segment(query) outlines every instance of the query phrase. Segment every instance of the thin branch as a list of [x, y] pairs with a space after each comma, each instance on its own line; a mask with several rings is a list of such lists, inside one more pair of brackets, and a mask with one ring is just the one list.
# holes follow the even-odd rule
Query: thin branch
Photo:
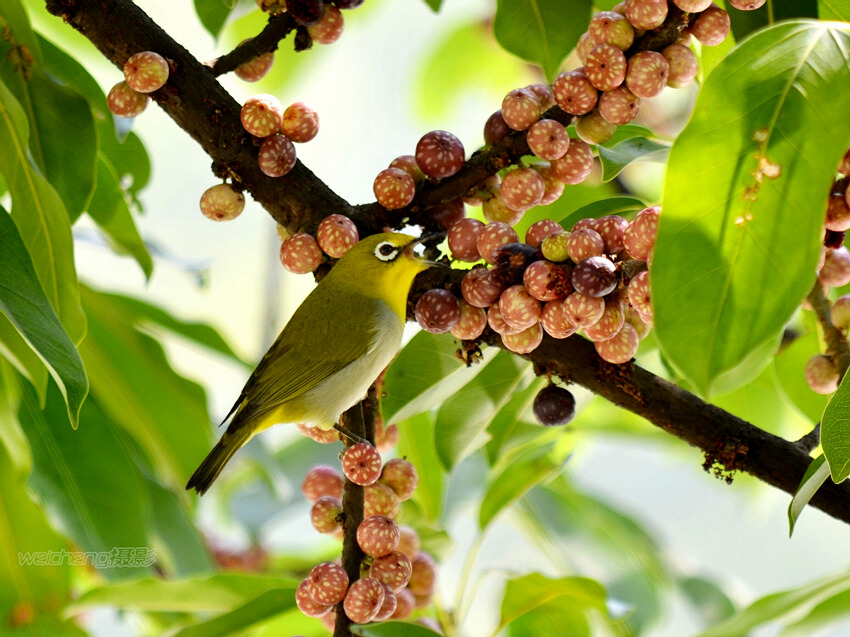
[[217, 77], [232, 71], [241, 65], [265, 53], [275, 51], [278, 47], [280, 41], [286, 38], [289, 33], [297, 28], [297, 22], [286, 13], [270, 16], [267, 24], [257, 36], [239, 45], [232, 51], [218, 58], [212, 66], [213, 75]]

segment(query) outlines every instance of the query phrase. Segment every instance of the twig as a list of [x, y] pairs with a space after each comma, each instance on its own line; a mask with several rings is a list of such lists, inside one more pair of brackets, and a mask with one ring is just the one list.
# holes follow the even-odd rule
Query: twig
[[212, 67], [213, 75], [217, 77], [234, 70], [244, 63], [249, 61], [265, 53], [275, 51], [278, 47], [279, 42], [285, 38], [292, 31], [296, 29], [297, 23], [286, 13], [271, 16], [263, 30], [255, 37], [239, 45], [232, 51], [216, 60]]

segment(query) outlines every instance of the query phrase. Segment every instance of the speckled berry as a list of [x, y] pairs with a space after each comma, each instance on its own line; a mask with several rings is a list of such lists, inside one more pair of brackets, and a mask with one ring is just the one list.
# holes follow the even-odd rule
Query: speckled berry
[[561, 339], [569, 337], [576, 332], [577, 328], [567, 317], [564, 311], [564, 303], [560, 300], [545, 302], [541, 315], [540, 323], [545, 332], [554, 338]]
[[386, 485], [377, 482], [373, 484], [363, 487], [364, 493], [364, 518], [379, 515], [394, 518], [398, 513], [400, 509], [400, 501], [398, 497], [392, 489]]
[[540, 100], [534, 92], [525, 88], [511, 90], [503, 100], [501, 105], [502, 117], [507, 125], [514, 130], [526, 130], [539, 119], [541, 112]]
[[150, 93], [159, 89], [166, 83], [169, 75], [169, 64], [161, 55], [151, 51], [144, 51], [132, 55], [125, 63], [123, 69], [125, 80], [130, 88], [140, 93]]
[[215, 221], [226, 221], [231, 220], [239, 216], [244, 209], [245, 203], [245, 199], [243, 194], [235, 190], [228, 184], [218, 184], [204, 191], [201, 197], [200, 202], [200, 208], [204, 216]]
[[595, 256], [600, 256], [604, 254], [605, 243], [602, 237], [595, 230], [588, 228], [581, 228], [571, 233], [567, 242], [567, 251], [570, 259], [576, 263]]
[[661, 26], [666, 18], [668, 11], [667, 0], [625, 0], [625, 15], [628, 20], [636, 29], [649, 30], [655, 29]]
[[543, 256], [548, 260], [557, 263], [563, 262], [569, 260], [569, 255], [568, 246], [571, 233], [561, 230], [557, 230], [544, 238], [540, 245], [540, 250]]
[[528, 266], [523, 273], [523, 282], [530, 295], [540, 301], [550, 301], [564, 298], [573, 291], [570, 279], [570, 269], [565, 266], [555, 264], [547, 260], [539, 260]]
[[698, 62], [695, 55], [692, 50], [688, 47], [678, 43], [674, 43], [664, 48], [661, 52], [668, 62], [669, 72], [667, 82], [668, 86], [675, 88], [682, 88], [690, 84], [696, 76], [698, 72]]
[[408, 173], [398, 168], [387, 168], [378, 173], [373, 184], [373, 191], [379, 204], [389, 210], [399, 209], [405, 207], [412, 201], [416, 191], [415, 183]]
[[594, 343], [596, 351], [602, 359], [610, 363], [617, 364], [622, 364], [626, 363], [634, 357], [637, 352], [640, 340], [637, 332], [631, 324], [625, 323], [622, 328], [614, 337], [601, 341], [597, 341]]
[[479, 337], [482, 333], [487, 324], [486, 312], [482, 308], [473, 306], [462, 299], [458, 301], [460, 311], [457, 323], [452, 327], [450, 331], [453, 336], [461, 340], [473, 340]]
[[502, 111], [500, 108], [490, 116], [485, 123], [483, 135], [485, 144], [489, 145], [493, 145], [501, 142], [511, 129], [504, 120], [502, 116]]
[[436, 564], [433, 558], [427, 552], [420, 552], [412, 561], [412, 574], [407, 588], [416, 596], [433, 594], [436, 581]]
[[441, 203], [425, 210], [427, 216], [444, 230], [448, 230], [456, 223], [464, 218], [465, 214], [465, 208], [462, 198], [455, 198]]
[[447, 131], [437, 130], [425, 134], [418, 142], [415, 153], [416, 163], [425, 175], [433, 179], [442, 179], [452, 176], [462, 168], [465, 157], [464, 149], [459, 139]]
[[342, 477], [338, 471], [332, 467], [324, 465], [320, 465], [314, 467], [307, 472], [302, 482], [301, 488], [302, 492], [309, 502], [314, 503], [321, 497], [328, 496], [341, 500], [344, 481]]
[[538, 162], [531, 165], [531, 167], [540, 174], [544, 181], [544, 193], [538, 205], [541, 206], [548, 205], [556, 201], [562, 196], [565, 187], [564, 183], [558, 180], [548, 162]]
[[589, 52], [597, 43], [593, 41], [588, 32], [584, 32], [580, 36], [576, 44], [575, 51], [582, 64], [586, 63], [587, 56]]
[[502, 317], [509, 326], [521, 330], [527, 329], [539, 321], [542, 308], [541, 302], [533, 297], [524, 285], [514, 285], [506, 289], [502, 294], [499, 301], [499, 307]]
[[641, 340], [645, 338], [651, 331], [651, 321], [649, 324], [641, 314], [630, 305], [626, 305], [624, 312], [625, 316], [625, 322], [631, 325], [635, 330]]
[[478, 252], [477, 243], [478, 238], [484, 227], [483, 223], [476, 219], [467, 218], [455, 223], [450, 229], [448, 233], [448, 246], [454, 258], [466, 262], [474, 262], [481, 258]]
[[317, 240], [320, 247], [325, 253], [334, 258], [340, 258], [345, 252], [359, 241], [359, 233], [356, 226], [352, 220], [344, 215], [338, 214], [332, 214], [321, 221], [317, 230]]
[[563, 124], [555, 120], [547, 119], [541, 119], [533, 124], [528, 131], [526, 140], [533, 153], [542, 159], [551, 160], [561, 158], [569, 148], [570, 139]]
[[533, 404], [533, 412], [538, 423], [544, 426], [561, 426], [570, 422], [575, 415], [575, 399], [571, 392], [555, 385], [548, 385], [536, 394]]
[[410, 579], [412, 572], [412, 560], [406, 553], [396, 550], [373, 560], [368, 576], [386, 585], [394, 592], [399, 592], [406, 586]]
[[330, 444], [338, 442], [340, 440], [338, 432], [333, 429], [324, 429], [320, 427], [309, 427], [302, 423], [299, 423], [295, 425], [301, 433], [312, 440], [321, 444]]
[[418, 184], [425, 180], [425, 175], [416, 163], [416, 158], [412, 155], [401, 155], [393, 160], [388, 167], [401, 169], [410, 175], [414, 182], [414, 183]]
[[848, 206], [848, 180], [845, 176], [833, 181], [828, 200], [827, 211], [825, 225], [826, 229], [838, 232], [847, 231], [850, 227], [850, 206]]
[[306, 233], [296, 233], [281, 244], [280, 255], [281, 263], [287, 271], [297, 274], [305, 274], [313, 271], [321, 264], [323, 257], [321, 249], [313, 236]]
[[623, 303], [617, 298], [608, 297], [605, 301], [605, 308], [602, 316], [597, 322], [590, 326], [584, 328], [585, 335], [591, 340], [595, 342], [607, 340], [617, 335], [623, 327], [625, 323], [625, 317]]
[[524, 211], [536, 205], [542, 197], [545, 190], [545, 183], [539, 173], [531, 168], [519, 167], [504, 175], [501, 185], [501, 196], [507, 206], [513, 210]]
[[417, 302], [415, 308], [415, 317], [421, 328], [428, 332], [436, 334], [448, 332], [457, 322], [460, 312], [457, 298], [450, 291], [443, 289], [432, 289], [424, 293]]
[[342, 456], [342, 464], [343, 472], [348, 479], [355, 484], [362, 486], [370, 485], [377, 481], [381, 474], [382, 464], [380, 455], [373, 445], [366, 443], [358, 443], [346, 448]]
[[625, 249], [632, 258], [647, 261], [654, 247], [657, 232], [658, 221], [661, 210], [659, 206], [653, 206], [641, 210], [625, 230], [623, 238]]
[[534, 248], [538, 248], [544, 239], [555, 232], [564, 231], [559, 223], [551, 219], [543, 219], [534, 223], [527, 229], [524, 242]]
[[585, 141], [572, 139], [568, 150], [563, 157], [551, 162], [551, 168], [555, 177], [562, 182], [569, 185], [574, 185], [582, 182], [590, 175], [593, 165], [593, 157], [591, 148]]
[[320, 533], [327, 534], [336, 532], [340, 527], [339, 522], [336, 520], [342, 511], [342, 504], [339, 498], [331, 496], [322, 496], [315, 501], [311, 509], [311, 522], [314, 528]]
[[375, 445], [379, 453], [383, 454], [388, 452], [397, 445], [399, 438], [399, 430], [397, 425], [391, 424], [386, 427], [378, 426], [379, 423], [376, 423]]
[[404, 525], [400, 525], [400, 541], [397, 550], [405, 555], [412, 560], [417, 556], [421, 548], [421, 540], [419, 535], [416, 530], [412, 527]]
[[563, 307], [565, 318], [578, 328], [585, 328], [590, 326], [597, 322], [603, 315], [605, 308], [605, 300], [601, 297], [590, 297], [573, 291], [563, 302]]
[[729, 0], [729, 4], [733, 7], [739, 10], [746, 11], [756, 10], [765, 4], [765, 0]]
[[519, 210], [509, 207], [502, 194], [501, 185], [494, 187], [482, 205], [482, 213], [485, 219], [488, 223], [497, 222], [504, 223], [505, 225], [512, 226], [519, 222], [522, 218], [524, 210]]
[[283, 114], [281, 128], [281, 132], [288, 137], [291, 141], [299, 143], [304, 143], [314, 139], [319, 130], [319, 118], [317, 113], [307, 105], [297, 102], [287, 107]]
[[344, 29], [344, 20], [342, 15], [336, 7], [325, 4], [321, 18], [314, 24], [307, 28], [308, 33], [313, 41], [318, 43], [327, 45], [332, 43], [339, 39]]
[[359, 525], [356, 532], [358, 544], [365, 553], [372, 557], [380, 557], [388, 554], [394, 550], [398, 544], [400, 536], [398, 526], [390, 517], [375, 515], [364, 519]]
[[380, 482], [390, 487], [398, 496], [401, 501], [409, 499], [413, 494], [418, 484], [418, 475], [414, 465], [405, 459], [397, 458], [389, 461], [385, 464], [380, 478]]
[[627, 87], [635, 96], [646, 99], [654, 97], [660, 93], [667, 84], [669, 75], [669, 64], [663, 54], [654, 51], [641, 51], [632, 56], [628, 61], [628, 66], [625, 81]]
[[490, 306], [497, 302], [499, 297], [504, 289], [504, 284], [496, 278], [492, 270], [480, 267], [471, 269], [464, 277], [461, 282], [461, 290], [464, 300], [474, 307], [485, 308]]
[[416, 599], [414, 595], [406, 588], [396, 593], [397, 601], [397, 606], [396, 610], [391, 617], [391, 619], [398, 619], [402, 620], [410, 617], [415, 609]]
[[244, 129], [250, 134], [256, 137], [265, 138], [278, 132], [282, 124], [283, 112], [282, 104], [276, 97], [266, 94], [258, 94], [247, 99], [240, 112], [240, 118]]
[[584, 260], [577, 264], [573, 270], [571, 279], [574, 289], [585, 296], [596, 297], [602, 297], [614, 290], [617, 284], [616, 266], [605, 256], [595, 256]]
[[624, 51], [630, 48], [635, 38], [634, 28], [622, 14], [611, 11], [603, 11], [594, 15], [588, 27], [588, 34], [594, 45], [603, 44], [611, 44]]
[[[495, 252], [502, 246], [518, 241], [518, 236], [515, 230], [510, 226], [504, 223], [496, 221], [489, 223], [484, 227], [479, 235], [477, 242], [478, 251], [482, 258], [491, 263], [492, 263], [495, 256]], [[475, 304], [467, 299], [470, 303]]]
[[649, 272], [643, 271], [630, 280], [627, 290], [629, 303], [639, 314], [644, 315], [652, 316], [652, 309], [650, 295]]
[[150, 99], [148, 95], [134, 91], [125, 81], [121, 81], [111, 88], [107, 97], [107, 104], [110, 112], [119, 117], [130, 118], [140, 115], [148, 106]]
[[603, 239], [605, 247], [604, 250], [605, 254], [614, 255], [618, 254], [624, 250], [624, 232], [630, 223], [624, 218], [617, 215], [607, 215], [596, 220], [593, 224], [593, 228]]
[[699, 13], [705, 10], [712, 4], [712, 0], [673, 0], [673, 4], [674, 4], [683, 11], [689, 13]]
[[331, 612], [333, 604], [323, 604], [313, 599], [310, 593], [310, 580], [307, 578], [301, 582], [296, 589], [295, 597], [296, 605], [301, 612], [308, 617], [319, 618], [324, 616]]
[[621, 86], [611, 91], [603, 92], [599, 98], [598, 107], [599, 114], [608, 122], [615, 125], [623, 125], [628, 123], [634, 119], [638, 114], [640, 109], [640, 99], [624, 86]]
[[575, 124], [575, 129], [581, 140], [589, 144], [597, 145], [604, 143], [612, 138], [616, 130], [617, 126], [604, 119], [598, 108], [588, 114], [578, 117]]
[[305, 26], [309, 26], [318, 22], [322, 16], [323, 12], [324, 4], [323, 0], [286, 0], [286, 9], [288, 14], [299, 23]]
[[610, 91], [622, 84], [626, 76], [627, 60], [622, 50], [611, 44], [598, 44], [588, 54], [584, 72], [593, 86], [601, 91]]
[[281, 134], [274, 134], [264, 139], [258, 153], [258, 164], [262, 172], [270, 177], [280, 177], [290, 172], [296, 163], [297, 155], [294, 145], [287, 137]]
[[518, 354], [527, 354], [535, 350], [541, 344], [543, 336], [543, 330], [540, 323], [538, 322], [533, 325], [518, 332], [510, 334], [501, 334], [502, 341], [506, 348], [511, 351]]
[[823, 284], [832, 287], [840, 287], [850, 283], [850, 253], [846, 247], [843, 246], [833, 250], [827, 250], [824, 263], [819, 272], [818, 277]]
[[[269, 51], [251, 59], [237, 67], [234, 72], [241, 80], [248, 82], [256, 82], [262, 79], [269, 71], [273, 65], [274, 61], [274, 52]], [[250, 41], [250, 39], [243, 41], [240, 46]]]
[[689, 28], [692, 35], [702, 44], [708, 46], [714, 46], [718, 45], [724, 41], [730, 30], [731, 25], [729, 16], [726, 11], [715, 5], [713, 5], [701, 13]]
[[581, 115], [591, 112], [596, 105], [598, 97], [598, 91], [584, 72], [575, 70], [560, 73], [553, 82], [553, 92], [557, 104], [566, 113], [574, 115]]
[[805, 379], [810, 388], [817, 393], [822, 394], [830, 394], [836, 391], [840, 380], [840, 376], [836, 367], [829, 356], [820, 354], [810, 358], [805, 367]]
[[349, 619], [356, 624], [366, 624], [373, 620], [383, 605], [384, 599], [384, 586], [376, 580], [369, 578], [358, 580], [351, 585], [343, 603], [344, 612]]
[[527, 85], [525, 88], [533, 92], [537, 96], [540, 103], [541, 113], [542, 113], [555, 105], [554, 96], [550, 86], [540, 83]]
[[487, 318], [489, 327], [495, 332], [503, 336], [517, 333], [523, 330], [511, 326], [504, 320], [498, 303], [494, 303], [487, 311]]
[[393, 615], [397, 608], [397, 597], [390, 587], [382, 583], [384, 590], [384, 600], [379, 610], [372, 620], [372, 621], [377, 622], [385, 621]]
[[319, 603], [326, 604], [336, 604], [343, 600], [349, 587], [349, 578], [342, 566], [332, 562], [324, 562], [313, 567], [307, 579], [308, 583], [307, 591], [312, 599]]

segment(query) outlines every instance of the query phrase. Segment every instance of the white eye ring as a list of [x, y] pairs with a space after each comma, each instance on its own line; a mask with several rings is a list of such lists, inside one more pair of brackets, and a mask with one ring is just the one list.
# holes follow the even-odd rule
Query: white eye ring
[[385, 241], [378, 244], [374, 253], [377, 258], [382, 261], [387, 262], [394, 260], [398, 254], [399, 248], [390, 242]]

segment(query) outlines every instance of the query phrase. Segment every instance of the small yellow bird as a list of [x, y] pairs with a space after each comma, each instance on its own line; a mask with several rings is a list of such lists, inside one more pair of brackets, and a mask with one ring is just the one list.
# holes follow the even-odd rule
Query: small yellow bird
[[351, 247], [299, 307], [251, 375], [227, 417], [235, 414], [225, 433], [189, 480], [186, 487], [203, 495], [235, 452], [259, 432], [276, 423], [301, 423], [331, 429], [343, 412], [365, 397], [369, 387], [400, 349], [406, 314], [407, 298], [415, 276], [435, 263], [415, 254], [414, 247], [434, 238], [432, 234], [417, 239], [401, 233], [383, 233], [368, 237]]

